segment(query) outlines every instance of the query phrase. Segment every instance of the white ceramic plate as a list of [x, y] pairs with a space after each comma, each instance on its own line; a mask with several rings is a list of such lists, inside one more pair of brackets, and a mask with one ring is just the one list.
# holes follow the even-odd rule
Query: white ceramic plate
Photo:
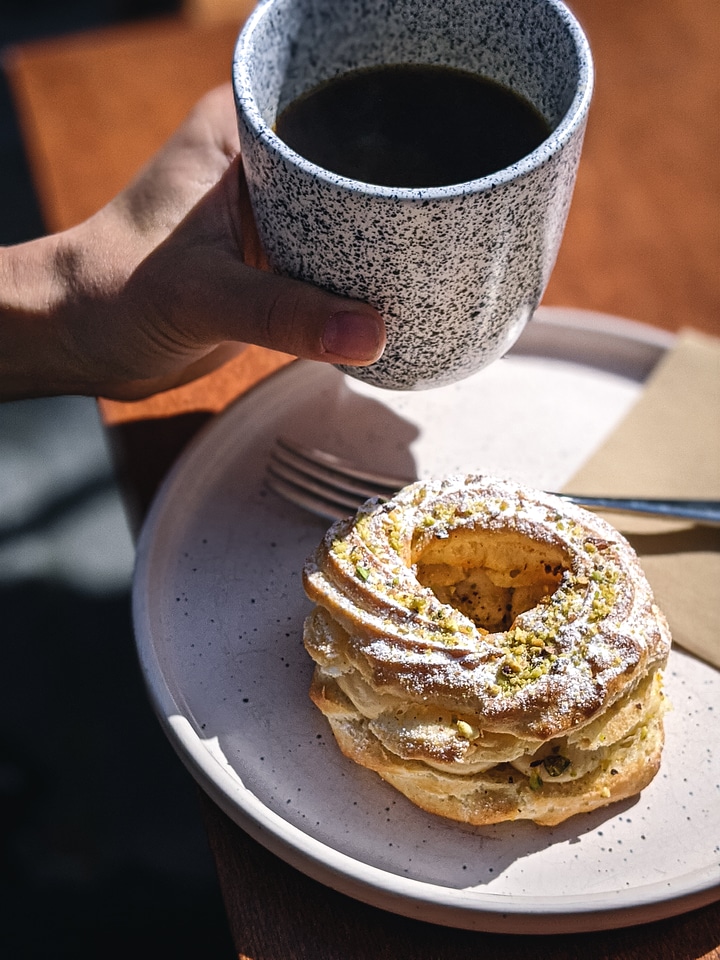
[[155, 709], [171, 741], [196, 779], [234, 821], [289, 863], [333, 888], [382, 908], [436, 923], [486, 931], [560, 932], [614, 927], [666, 917], [714, 900], [719, 893], [720, 767], [715, 746], [720, 673], [681, 651], [673, 651], [666, 681], [674, 709], [667, 718], [667, 745], [660, 774], [640, 797], [547, 829], [526, 822], [474, 829], [423, 813], [371, 773], [344, 759], [308, 694], [312, 665], [301, 644], [302, 621], [309, 608], [299, 578], [303, 562], [322, 536], [326, 524], [263, 489], [267, 451], [278, 433], [312, 443], [365, 465], [401, 475], [478, 471], [507, 475], [551, 490], [564, 483], [630, 407], [673, 337], [636, 324], [594, 314], [546, 309], [530, 324], [512, 355], [460, 384], [422, 393], [387, 392], [361, 384], [326, 366], [299, 361], [262, 384], [212, 422], [183, 455], [159, 492], [140, 539], [134, 589], [134, 617], [140, 660]]

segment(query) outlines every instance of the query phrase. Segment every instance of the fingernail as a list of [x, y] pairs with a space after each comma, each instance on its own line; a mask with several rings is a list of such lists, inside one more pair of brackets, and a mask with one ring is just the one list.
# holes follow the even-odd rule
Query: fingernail
[[326, 352], [350, 361], [374, 361], [381, 351], [383, 343], [382, 327], [377, 319], [370, 315], [348, 311], [341, 311], [331, 315], [325, 327], [322, 338], [323, 347]]

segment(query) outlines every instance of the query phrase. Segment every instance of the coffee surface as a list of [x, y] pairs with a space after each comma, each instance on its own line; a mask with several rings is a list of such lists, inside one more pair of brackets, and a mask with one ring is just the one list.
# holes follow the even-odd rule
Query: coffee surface
[[291, 103], [277, 118], [276, 133], [291, 148], [315, 164], [344, 177], [381, 186], [409, 188], [445, 186], [470, 181], [501, 170], [531, 153], [551, 133], [548, 123], [530, 102], [497, 82], [472, 73], [441, 66], [402, 64], [355, 70], [321, 84]]

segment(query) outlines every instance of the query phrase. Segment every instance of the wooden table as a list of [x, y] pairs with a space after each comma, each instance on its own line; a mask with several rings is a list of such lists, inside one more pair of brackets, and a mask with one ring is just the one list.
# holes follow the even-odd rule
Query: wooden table
[[[597, 63], [597, 87], [575, 198], [560, 256], [544, 303], [598, 309], [672, 330], [688, 326], [720, 335], [717, 127], [719, 91], [715, 55], [719, 24], [717, 0], [575, 0], [572, 6], [588, 32]], [[119, 190], [180, 121], [200, 94], [229, 77], [231, 52], [240, 21], [253, 4], [238, 0], [238, 23], [159, 21], [22, 46], [5, 58], [47, 227], [60, 230], [88, 216]], [[526, 937], [453, 931], [399, 917], [348, 899], [296, 872], [245, 835], [202, 793], [203, 813], [238, 954], [253, 960], [462, 960], [473, 957], [543, 960], [622, 958], [637, 960], [720, 958], [720, 904], [685, 915], [625, 930], [564, 936]], [[136, 404], [101, 402], [102, 415], [113, 440], [120, 478], [133, 525], [138, 527], [160, 479], [200, 424], [289, 358], [251, 347], [235, 361], [198, 382]]]

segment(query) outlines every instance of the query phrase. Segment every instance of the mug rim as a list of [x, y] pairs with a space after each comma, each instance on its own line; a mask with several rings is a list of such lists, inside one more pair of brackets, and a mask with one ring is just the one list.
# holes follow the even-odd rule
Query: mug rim
[[543, 0], [548, 6], [554, 8], [567, 27], [577, 51], [579, 74], [575, 95], [560, 122], [545, 140], [529, 154], [507, 167], [479, 178], [451, 185], [415, 188], [382, 186], [344, 177], [310, 161], [286, 144], [263, 119], [254, 98], [245, 55], [253, 33], [266, 11], [277, 0], [260, 0], [243, 27], [236, 41], [232, 64], [232, 86], [237, 109], [242, 114], [255, 137], [271, 152], [281, 156], [313, 178], [332, 186], [349, 192], [398, 200], [429, 200], [449, 198], [485, 192], [517, 180], [541, 167], [566, 145], [586, 117], [592, 97], [594, 84], [594, 64], [588, 39], [578, 20], [562, 0]]

